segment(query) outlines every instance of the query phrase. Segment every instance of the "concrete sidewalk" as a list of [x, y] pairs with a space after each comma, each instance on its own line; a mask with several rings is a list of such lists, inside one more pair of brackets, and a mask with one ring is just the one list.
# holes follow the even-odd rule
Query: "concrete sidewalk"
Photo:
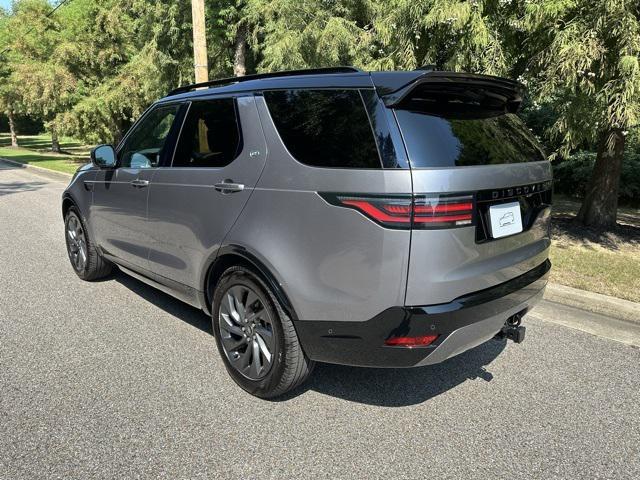
[[577, 308], [589, 312], [636, 324], [640, 327], [640, 304], [626, 300], [597, 293], [578, 289], [553, 283], [549, 283], [545, 293], [545, 299], [551, 302]]

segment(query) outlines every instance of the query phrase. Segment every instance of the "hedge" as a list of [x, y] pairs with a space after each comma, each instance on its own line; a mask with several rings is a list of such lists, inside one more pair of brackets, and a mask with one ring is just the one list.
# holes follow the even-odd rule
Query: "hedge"
[[[554, 192], [576, 197], [583, 197], [596, 159], [596, 153], [583, 151], [573, 154], [569, 158], [553, 162], [554, 184]], [[622, 167], [620, 187], [620, 203], [640, 206], [640, 152], [630, 152], [625, 154]]]

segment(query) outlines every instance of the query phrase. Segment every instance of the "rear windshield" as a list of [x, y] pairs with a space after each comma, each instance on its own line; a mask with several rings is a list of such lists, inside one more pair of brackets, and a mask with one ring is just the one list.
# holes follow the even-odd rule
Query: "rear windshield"
[[546, 160], [546, 156], [535, 138], [518, 117], [512, 113], [482, 118], [464, 119], [430, 115], [409, 110], [395, 110], [396, 115], [406, 146], [412, 168], [445, 167], [502, 164], [542, 161]]

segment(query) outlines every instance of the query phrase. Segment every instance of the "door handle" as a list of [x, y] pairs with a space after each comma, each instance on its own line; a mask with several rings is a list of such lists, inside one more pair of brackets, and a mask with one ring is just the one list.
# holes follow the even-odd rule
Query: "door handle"
[[133, 187], [143, 188], [148, 186], [149, 185], [149, 181], [148, 180], [136, 179], [130, 182]]
[[234, 183], [228, 179], [223, 182], [221, 182], [214, 185], [215, 190], [224, 193], [222, 194], [238, 192], [244, 190], [244, 184]]

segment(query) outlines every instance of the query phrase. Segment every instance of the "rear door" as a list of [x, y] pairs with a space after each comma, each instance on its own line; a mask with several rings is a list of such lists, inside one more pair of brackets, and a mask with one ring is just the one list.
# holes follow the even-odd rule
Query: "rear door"
[[152, 242], [149, 254], [149, 267], [152, 272], [195, 289], [200, 289], [201, 272], [210, 256], [215, 253], [251, 195], [264, 166], [266, 155], [266, 147], [253, 96], [219, 97], [192, 101], [177, 145], [172, 164], [157, 169], [150, 192], [148, 216], [152, 231]]
[[535, 138], [515, 114], [519, 93], [515, 85], [508, 85], [503, 80], [477, 76], [466, 78], [455, 76], [442, 81], [418, 85], [392, 108], [404, 140], [412, 171], [414, 195], [414, 214], [406, 304], [411, 305], [435, 304], [449, 302], [460, 296], [496, 285], [529, 271], [546, 260], [550, 243], [549, 220], [551, 197], [551, 167]]

